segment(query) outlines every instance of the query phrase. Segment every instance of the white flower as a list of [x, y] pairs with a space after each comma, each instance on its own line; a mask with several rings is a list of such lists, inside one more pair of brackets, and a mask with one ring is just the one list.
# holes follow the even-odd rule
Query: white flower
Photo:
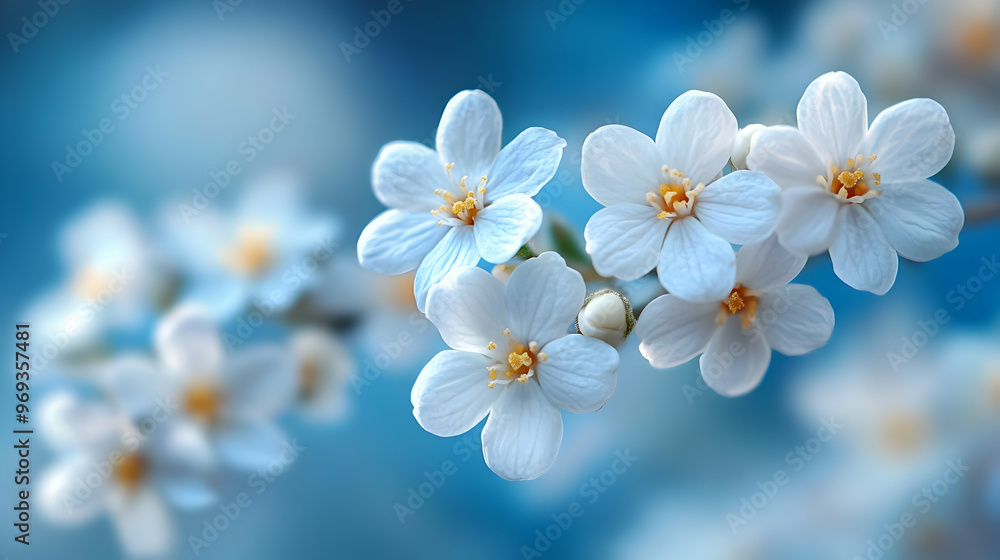
[[556, 253], [545, 253], [517, 267], [506, 284], [480, 268], [466, 267], [452, 271], [429, 293], [427, 315], [440, 331], [445, 342], [454, 349], [437, 354], [422, 370], [411, 392], [414, 415], [423, 428], [438, 436], [454, 436], [468, 431], [489, 413], [482, 435], [485, 462], [495, 473], [508, 480], [536, 479], [552, 465], [562, 440], [561, 408], [578, 414], [599, 409], [615, 390], [619, 360], [617, 351], [600, 340], [567, 332], [585, 298], [585, 284], [579, 273], [567, 267], [564, 260]]
[[258, 345], [237, 351], [227, 356], [217, 327], [206, 310], [193, 306], [182, 306], [164, 317], [155, 332], [155, 344], [160, 364], [135, 363], [117, 369], [109, 377], [123, 408], [132, 409], [163, 398], [179, 404], [178, 416], [195, 423], [205, 432], [221, 462], [236, 468], [254, 470], [266, 466], [279, 455], [285, 443], [283, 434], [273, 420], [291, 404], [298, 386], [291, 354], [287, 349], [272, 345]]
[[39, 505], [42, 512], [53, 521], [70, 524], [84, 523], [104, 511], [109, 513], [123, 547], [129, 556], [160, 555], [166, 553], [174, 542], [174, 526], [167, 504], [188, 510], [212, 504], [217, 496], [207, 481], [213, 465], [209, 447], [199, 431], [189, 424], [159, 421], [160, 415], [130, 418], [102, 404], [85, 402], [66, 392], [49, 396], [41, 408], [41, 430], [60, 455], [55, 464], [41, 475]]
[[555, 174], [566, 142], [545, 128], [528, 128], [501, 150], [502, 117], [495, 101], [481, 90], [461, 91], [446, 106], [437, 131], [435, 151], [415, 142], [393, 142], [383, 147], [373, 165], [372, 182], [376, 197], [390, 209], [376, 217], [364, 230], [358, 242], [359, 259], [363, 266], [382, 274], [399, 274], [416, 269], [414, 288], [418, 308], [423, 312], [429, 289], [455, 267], [477, 264], [481, 257], [491, 263], [505, 263], [540, 228], [542, 209], [531, 199]]
[[604, 126], [588, 136], [583, 146], [582, 171], [583, 186], [604, 208], [592, 217], [585, 228], [586, 248], [598, 273], [626, 280], [638, 279], [656, 266], [661, 284], [674, 295], [692, 301], [719, 301], [732, 289], [736, 270], [731, 243], [744, 244], [763, 240], [772, 233], [779, 211], [780, 189], [763, 174], [739, 170], [719, 178], [730, 157], [737, 133], [736, 119], [722, 100], [711, 93], [688, 91], [677, 98], [663, 114], [655, 141], [633, 129], [618, 125]]
[[780, 242], [792, 251], [807, 256], [829, 251], [835, 272], [850, 287], [882, 295], [894, 284], [898, 265], [897, 254], [914, 261], [930, 261], [955, 248], [965, 217], [955, 196], [928, 178], [942, 169], [952, 156], [955, 136], [944, 108], [930, 99], [913, 99], [896, 104], [879, 114], [868, 128], [867, 101], [857, 82], [845, 72], [833, 72], [817, 78], [804, 92], [797, 109], [798, 128], [778, 125], [756, 133], [747, 161], [749, 168], [766, 174], [782, 187], [783, 209], [776, 229]]
[[338, 418], [345, 413], [348, 403], [345, 391], [356, 372], [357, 367], [348, 348], [333, 334], [318, 328], [307, 328], [297, 331], [292, 337], [291, 343], [298, 376], [298, 388], [296, 403], [299, 409], [307, 416], [316, 420], [330, 420]]
[[640, 351], [655, 368], [668, 368], [681, 364], [700, 354], [700, 369], [706, 384], [721, 395], [735, 397], [749, 392], [760, 383], [769, 365], [772, 348], [786, 355], [800, 355], [823, 346], [832, 334], [834, 315], [830, 303], [810, 286], [787, 283], [804, 267], [806, 258], [790, 254], [773, 236], [764, 242], [745, 246], [736, 255], [737, 279], [727, 297], [713, 303], [691, 303], [672, 295], [661, 296], [646, 306], [636, 324], [635, 332], [640, 341]]
[[751, 148], [753, 138], [757, 132], [767, 127], [763, 125], [754, 123], [746, 126], [739, 130], [735, 138], [730, 159], [730, 163], [735, 170], [747, 170], [746, 160]]
[[581, 334], [599, 339], [616, 348], [621, 346], [634, 326], [634, 319], [631, 306], [624, 296], [614, 291], [605, 289], [590, 295], [578, 315], [576, 324], [578, 330]]

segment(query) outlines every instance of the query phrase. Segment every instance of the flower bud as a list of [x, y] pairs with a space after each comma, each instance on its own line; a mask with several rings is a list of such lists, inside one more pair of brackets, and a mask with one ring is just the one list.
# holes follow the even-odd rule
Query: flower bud
[[730, 160], [733, 170], [747, 170], [747, 165], [746, 160], [752, 146], [752, 141], [755, 134], [766, 127], [760, 124], [751, 124], [741, 129], [740, 129], [734, 141]]
[[577, 330], [583, 335], [599, 339], [617, 348], [623, 343], [634, 327], [635, 321], [631, 306], [627, 298], [621, 294], [611, 290], [606, 289], [588, 295], [583, 307], [577, 317]]

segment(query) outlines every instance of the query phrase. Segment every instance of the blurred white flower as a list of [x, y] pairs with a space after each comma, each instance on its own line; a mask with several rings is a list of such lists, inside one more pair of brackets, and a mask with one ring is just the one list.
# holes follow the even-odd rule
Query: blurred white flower
[[292, 337], [291, 343], [298, 377], [298, 390], [295, 404], [306, 416], [318, 420], [330, 420], [338, 418], [345, 413], [348, 405], [346, 391], [357, 368], [350, 351], [338, 338], [331, 333], [317, 328], [308, 328], [297, 331]]
[[721, 395], [732, 397], [743, 395], [752, 390], [760, 383], [769, 365], [772, 349], [787, 355], [800, 355], [823, 346], [831, 336], [834, 324], [834, 313], [829, 301], [810, 286], [789, 283], [804, 266], [806, 258], [790, 254], [773, 236], [764, 242], [745, 246], [736, 255], [736, 281], [727, 297], [713, 303], [692, 303], [673, 295], [663, 295], [646, 306], [636, 324], [635, 333], [640, 340], [639, 350], [655, 368], [668, 368], [684, 363], [701, 353], [700, 370], [707, 385]]
[[532, 198], [556, 173], [566, 142], [549, 129], [528, 128], [501, 150], [502, 116], [494, 100], [481, 90], [466, 90], [453, 97], [446, 106], [437, 131], [436, 151], [414, 142], [394, 142], [383, 146], [372, 168], [373, 189], [378, 199], [390, 209], [379, 215], [365, 228], [358, 242], [359, 260], [364, 267], [385, 274], [399, 274], [416, 269], [414, 291], [418, 308], [423, 312], [429, 289], [455, 267], [478, 264], [480, 257], [494, 264], [508, 261], [540, 227], [543, 211]]
[[619, 125], [604, 126], [588, 136], [583, 146], [582, 181], [589, 194], [605, 207], [590, 218], [585, 230], [586, 246], [598, 274], [634, 281], [656, 267], [660, 281], [669, 292], [690, 301], [716, 301], [724, 298], [732, 287], [736, 272], [732, 243], [745, 244], [763, 240], [773, 232], [780, 205], [780, 188], [762, 174], [743, 170], [719, 178], [730, 157], [737, 132], [737, 121], [725, 103], [714, 94], [691, 90], [678, 97], [665, 111], [654, 141], [637, 130]]
[[947, 190], [927, 178], [941, 170], [952, 156], [955, 136], [944, 108], [930, 99], [911, 99], [884, 110], [868, 128], [867, 102], [857, 82], [845, 72], [832, 72], [817, 78], [805, 91], [797, 109], [798, 128], [779, 126], [756, 132], [747, 162], [750, 169], [765, 173], [782, 187], [782, 211], [776, 230], [782, 244], [798, 254], [813, 255], [829, 250], [835, 273], [847, 284], [856, 289], [884, 295], [894, 283], [898, 265], [897, 254], [914, 261], [933, 260], [956, 247], [965, 216], [957, 199]]
[[482, 435], [485, 462], [495, 473], [508, 480], [536, 479], [552, 465], [562, 440], [561, 408], [578, 414], [599, 409], [615, 390], [619, 357], [616, 350], [599, 340], [567, 332], [585, 298], [585, 284], [579, 273], [567, 267], [563, 259], [555, 253], [545, 253], [517, 267], [506, 285], [484, 270], [467, 266], [449, 273], [429, 294], [427, 314], [452, 350], [440, 352], [421, 371], [411, 393], [414, 415], [423, 428], [438, 436], [454, 436], [468, 431], [489, 413]]
[[129, 556], [165, 555], [175, 542], [174, 525], [167, 505], [185, 509], [204, 507], [216, 500], [215, 492], [207, 482], [213, 463], [208, 443], [195, 426], [181, 422], [168, 422], [169, 411], [143, 419], [127, 416], [102, 404], [82, 401], [68, 393], [57, 393], [44, 402], [40, 415], [40, 431], [60, 454], [54, 465], [41, 475], [39, 505], [42, 512], [56, 523], [83, 524], [105, 510], [110, 516], [123, 548]]
[[577, 329], [583, 335], [599, 339], [616, 348], [620, 347], [624, 342], [634, 326], [635, 321], [630, 303], [624, 296], [612, 290], [605, 289], [589, 295], [577, 317]]

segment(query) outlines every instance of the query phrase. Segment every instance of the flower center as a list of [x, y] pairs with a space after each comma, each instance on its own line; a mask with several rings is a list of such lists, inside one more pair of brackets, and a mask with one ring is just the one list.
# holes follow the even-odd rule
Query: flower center
[[228, 268], [239, 274], [249, 277], [259, 276], [272, 267], [274, 256], [270, 241], [270, 231], [264, 228], [245, 228], [238, 233], [236, 242], [231, 246], [223, 250], [222, 261]]
[[690, 179], [682, 172], [664, 165], [661, 170], [665, 181], [660, 184], [657, 190], [647, 193], [646, 198], [652, 207], [658, 210], [657, 218], [662, 219], [683, 217], [692, 214], [697, 197], [704, 189], [705, 185], [700, 183], [693, 187]]
[[898, 412], [891, 415], [882, 422], [881, 437], [882, 443], [892, 454], [901, 455], [913, 452], [923, 444], [928, 434], [928, 427], [924, 418], [915, 412]]
[[109, 274], [93, 266], [87, 265], [82, 268], [75, 276], [72, 281], [73, 290], [82, 298], [86, 299], [97, 298], [107, 285], [111, 278]]
[[299, 399], [307, 402], [315, 393], [318, 387], [320, 374], [319, 365], [314, 359], [305, 359], [302, 363], [299, 372], [300, 382]]
[[115, 465], [113, 473], [118, 482], [127, 490], [133, 490], [144, 480], [147, 470], [147, 463], [144, 457], [137, 453], [132, 453], [124, 457], [121, 462]]
[[218, 390], [214, 387], [206, 383], [195, 383], [188, 388], [183, 400], [184, 406], [188, 413], [192, 416], [208, 424], [214, 423], [217, 419], [221, 403], [221, 396]]
[[455, 195], [456, 189], [452, 188], [446, 189], [441, 188], [435, 189], [434, 194], [442, 197], [444, 204], [435, 210], [431, 210], [432, 214], [439, 217], [438, 226], [447, 223], [451, 225], [473, 225], [477, 213], [485, 207], [484, 197], [486, 190], [485, 185], [488, 181], [487, 177], [482, 177], [477, 185], [471, 189], [467, 187], [467, 176], [463, 176], [456, 183], [452, 176], [452, 169], [455, 163], [448, 163], [445, 167], [453, 185], [461, 195]]
[[[498, 363], [487, 367], [489, 380], [486, 384], [493, 389], [498, 383], [504, 385], [516, 380], [524, 384], [535, 372], [532, 366], [536, 364], [547, 360], [547, 355], [543, 352], [539, 352], [539, 346], [536, 341], [532, 341], [526, 346], [510, 337], [510, 329], [506, 329], [500, 333], [507, 337], [507, 344], [508, 352], [505, 363]], [[498, 349], [497, 343], [492, 341], [487, 346], [488, 351]]]
[[879, 186], [881, 182], [881, 175], [870, 171], [871, 165], [877, 157], [874, 153], [865, 159], [861, 153], [854, 158], [848, 158], [844, 171], [832, 163], [829, 164], [828, 177], [818, 176], [817, 181], [822, 185], [827, 186], [830, 192], [844, 201], [852, 203], [860, 203], [867, 199], [877, 197], [883, 193], [879, 190], [873, 190], [869, 186]]
[[717, 323], [722, 326], [729, 317], [729, 316], [738, 314], [744, 328], [749, 328], [752, 324], [756, 317], [756, 310], [758, 303], [758, 298], [755, 293], [738, 283], [726, 298], [720, 304], [720, 308], [717, 318]]

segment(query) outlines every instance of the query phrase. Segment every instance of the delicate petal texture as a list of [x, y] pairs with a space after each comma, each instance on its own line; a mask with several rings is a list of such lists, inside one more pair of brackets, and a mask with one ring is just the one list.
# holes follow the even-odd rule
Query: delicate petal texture
[[606, 125], [591, 133], [584, 141], [581, 166], [581, 179], [586, 190], [595, 200], [606, 207], [622, 203], [647, 204], [646, 194], [656, 189], [663, 180], [662, 169], [663, 159], [652, 139], [637, 130], [622, 125]]
[[284, 434], [270, 421], [253, 418], [229, 422], [219, 426], [215, 432], [215, 445], [221, 459], [225, 464], [241, 470], [252, 471], [267, 467], [272, 462], [279, 459], [287, 444]]
[[964, 224], [964, 213], [958, 200], [950, 191], [929, 179], [913, 183], [882, 185], [884, 195], [866, 202], [879, 225], [894, 249], [904, 258], [921, 262], [935, 259], [957, 247], [959, 234]]
[[424, 145], [414, 142], [392, 142], [384, 146], [380, 151], [372, 167], [372, 181], [374, 193], [381, 203], [391, 208], [406, 210], [430, 210], [441, 205], [441, 198], [433, 193], [436, 189], [449, 187], [450, 182], [437, 153]]
[[120, 542], [127, 556], [132, 557], [152, 557], [161, 556], [167, 553], [175, 539], [173, 522], [166, 506], [156, 492], [151, 487], [141, 487], [133, 492], [118, 492], [115, 498], [115, 504], [111, 509], [113, 522]]
[[735, 171], [708, 185], [698, 197], [695, 205], [697, 218], [709, 230], [730, 243], [739, 244], [753, 243], [766, 239], [774, 230], [781, 206], [781, 191], [777, 184], [759, 172], [747, 171]]
[[463, 267], [452, 271], [430, 290], [427, 300], [426, 315], [439, 330], [445, 343], [453, 349], [488, 354], [487, 346], [492, 342], [504, 337], [501, 333], [506, 328], [507, 310], [505, 300], [505, 287], [503, 283], [487, 271], [474, 267]]
[[796, 284], [790, 284], [762, 296], [758, 305], [755, 326], [761, 329], [770, 347], [786, 355], [799, 355], [809, 352], [825, 345], [832, 334], [834, 326], [834, 312], [830, 302], [811, 286]]
[[502, 130], [502, 115], [496, 103], [488, 94], [480, 90], [465, 90], [455, 95], [446, 105], [436, 135], [436, 144], [441, 163], [445, 164], [454, 163], [453, 177], [459, 178], [467, 175], [474, 185], [482, 176], [487, 176], [500, 150]]
[[693, 303], [687, 302], [673, 295], [664, 295], [655, 299], [645, 307], [636, 323], [634, 333], [641, 342], [639, 348], [641, 354], [656, 368], [668, 368], [681, 364], [702, 353], [717, 329], [716, 319], [719, 309], [719, 303]]
[[518, 193], [533, 197], [554, 176], [558, 168], [566, 142], [554, 132], [545, 128], [533, 127], [525, 130], [501, 150], [488, 177], [485, 196], [488, 203], [511, 194]]
[[807, 257], [794, 254], [780, 244], [775, 236], [771, 236], [766, 241], [743, 246], [736, 255], [737, 283], [754, 290], [766, 291], [783, 286], [797, 276], [807, 262]]
[[438, 225], [438, 219], [429, 212], [415, 212], [396, 210], [388, 210], [378, 216], [366, 226], [359, 238], [358, 245], [359, 261], [364, 268], [383, 274], [401, 274], [416, 269], [424, 258], [448, 232], [450, 228]]
[[830, 72], [819, 77], [808, 86], [798, 105], [797, 112], [798, 127], [819, 149], [821, 155], [832, 159], [835, 165], [841, 166], [849, 158], [853, 158], [858, 152], [858, 148], [867, 131], [868, 122], [867, 101], [857, 81], [845, 72]]
[[771, 352], [761, 332], [755, 326], [748, 330], [743, 329], [740, 320], [731, 316], [712, 338], [700, 360], [700, 370], [707, 385], [720, 395], [728, 397], [736, 397], [746, 394], [758, 386], [767, 370], [770, 362]]
[[555, 340], [544, 346], [541, 351], [546, 354], [546, 360], [537, 362], [536, 371], [538, 381], [546, 397], [554, 406], [575, 413], [591, 412], [600, 408], [614, 392], [617, 378], [616, 372], [619, 364], [619, 354], [614, 348], [600, 340], [577, 334], [573, 334]]
[[291, 404], [298, 388], [298, 380], [293, 358], [285, 348], [270, 343], [249, 347], [234, 353], [226, 365], [225, 388], [226, 408], [231, 412], [243, 417], [273, 418], [286, 409]]
[[826, 251], [832, 241], [837, 216], [844, 203], [823, 188], [808, 187], [782, 191], [783, 204], [776, 231], [781, 243], [792, 252], [805, 256], [811, 256]]
[[476, 265], [480, 259], [480, 255], [476, 246], [475, 235], [472, 226], [458, 226], [450, 228], [443, 238], [421, 263], [417, 270], [414, 281], [414, 291], [417, 304], [419, 310], [424, 311], [428, 292], [433, 285], [437, 283], [451, 270], [458, 267]]
[[482, 434], [485, 462], [496, 474], [507, 480], [524, 480], [536, 478], [548, 470], [557, 455], [562, 436], [562, 423], [560, 411], [547, 400], [537, 382], [530, 379], [526, 383], [515, 382], [510, 384], [496, 403], [483, 429]]
[[540, 228], [542, 221], [542, 211], [539, 205], [527, 195], [516, 193], [500, 198], [477, 213], [474, 226], [476, 244], [482, 257], [490, 263], [502, 263], [511, 259], [517, 252]]
[[602, 276], [619, 278], [625, 280], [634, 280], [643, 276], [656, 266], [670, 220], [656, 218], [658, 210], [647, 204], [643, 205], [626, 203], [607, 207], [596, 212], [587, 223], [584, 234], [586, 242], [586, 251], [591, 255], [595, 269]]
[[694, 90], [683, 93], [673, 101], [662, 116], [656, 135], [656, 145], [660, 149], [665, 164], [671, 168], [680, 170], [695, 184], [708, 183], [720, 173], [728, 162], [738, 130], [736, 118], [723, 100], [715, 94]]
[[586, 288], [582, 276], [576, 271], [569, 268], [561, 256], [553, 252], [546, 252], [519, 265], [511, 275], [506, 285], [506, 297], [510, 329], [514, 339], [526, 344], [533, 340], [541, 346], [566, 334], [583, 304], [586, 294]]
[[730, 244], [707, 229], [696, 218], [689, 217], [673, 221], [666, 237], [658, 266], [658, 274], [661, 284], [671, 293], [685, 300], [698, 302], [713, 301], [722, 301], [732, 289], [735, 282], [735, 254]]
[[868, 134], [862, 143], [860, 153], [866, 157], [872, 153], [878, 156], [872, 165], [872, 171], [881, 173], [883, 183], [906, 183], [925, 179], [938, 173], [950, 160], [954, 150], [955, 134], [945, 109], [935, 101], [921, 98], [908, 100], [889, 107], [876, 117]]
[[468, 431], [483, 419], [497, 400], [508, 388], [502, 384], [492, 388], [488, 387], [488, 367], [497, 362], [487, 356], [475, 353], [449, 350], [438, 353], [421, 371], [411, 391], [411, 402], [414, 407], [413, 413], [419, 424], [429, 432], [442, 437], [454, 436]]
[[158, 354], [168, 369], [180, 378], [188, 378], [200, 375], [217, 375], [222, 359], [223, 347], [216, 323], [203, 308], [192, 305], [185, 305], [174, 310], [161, 320], [155, 331], [155, 345]]
[[789, 126], [772, 126], [758, 132], [754, 135], [747, 161], [748, 169], [763, 173], [784, 189], [791, 189], [804, 186], [817, 186], [817, 177], [821, 175], [825, 177], [827, 172], [826, 160], [819, 155], [811, 141], [799, 129]]
[[835, 272], [839, 278], [855, 289], [867, 291], [880, 295], [885, 294], [894, 283], [898, 266], [898, 256], [881, 229], [863, 204], [845, 204], [837, 215], [836, 233], [829, 250]]

